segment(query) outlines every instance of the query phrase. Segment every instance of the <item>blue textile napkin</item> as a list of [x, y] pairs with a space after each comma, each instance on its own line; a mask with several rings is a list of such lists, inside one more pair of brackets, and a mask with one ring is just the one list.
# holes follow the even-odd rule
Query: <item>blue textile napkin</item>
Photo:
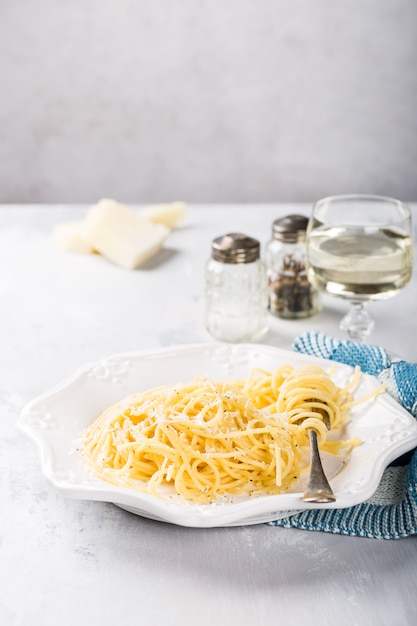
[[[376, 492], [368, 501], [352, 507], [343, 509], [331, 509], [309, 510], [272, 522], [275, 526], [290, 527], [348, 535], [386, 539], [396, 539], [417, 534], [417, 448], [410, 453], [400, 458], [386, 469]], [[391, 359], [386, 350], [378, 346], [355, 343], [349, 340], [337, 340], [319, 332], [308, 332], [295, 339], [293, 347], [296, 351], [355, 366], [359, 365], [363, 371], [375, 376], [386, 385], [387, 391], [408, 411], [417, 419], [417, 365], [405, 361]]]

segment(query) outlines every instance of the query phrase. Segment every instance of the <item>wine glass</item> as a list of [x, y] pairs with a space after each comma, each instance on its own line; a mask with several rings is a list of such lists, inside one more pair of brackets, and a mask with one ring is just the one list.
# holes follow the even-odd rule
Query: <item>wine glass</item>
[[370, 195], [342, 195], [320, 199], [313, 207], [307, 230], [307, 256], [308, 276], [313, 285], [327, 293], [350, 301], [350, 310], [340, 323], [340, 327], [355, 341], [363, 341], [371, 332], [375, 324], [365, 306], [367, 301], [386, 299], [397, 294], [409, 281], [413, 271], [413, 252], [411, 214], [409, 207], [399, 200], [382, 196]]

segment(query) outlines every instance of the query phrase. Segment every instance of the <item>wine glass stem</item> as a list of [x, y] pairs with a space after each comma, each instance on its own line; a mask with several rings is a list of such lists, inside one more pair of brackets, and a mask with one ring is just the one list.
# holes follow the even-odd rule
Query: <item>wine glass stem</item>
[[350, 338], [355, 341], [363, 342], [367, 336], [371, 333], [375, 325], [374, 321], [367, 310], [364, 301], [351, 301], [350, 305], [350, 309], [346, 316], [342, 320], [340, 324], [340, 328], [347, 333]]

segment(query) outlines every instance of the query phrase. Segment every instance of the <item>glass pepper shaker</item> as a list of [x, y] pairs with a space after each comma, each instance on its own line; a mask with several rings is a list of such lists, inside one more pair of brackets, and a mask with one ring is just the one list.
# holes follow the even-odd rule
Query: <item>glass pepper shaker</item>
[[272, 237], [265, 247], [265, 261], [267, 269], [269, 298], [269, 309], [271, 313], [279, 317], [289, 319], [298, 319], [310, 317], [321, 309], [320, 296], [316, 288], [312, 286], [307, 277], [306, 266], [306, 231], [308, 223], [308, 218], [302, 215], [289, 215], [275, 220], [272, 225]]
[[268, 293], [266, 273], [264, 264], [260, 257], [260, 241], [240, 233], [231, 233], [214, 239], [211, 248], [211, 256], [206, 265], [206, 283], [205, 287], [206, 311], [206, 327], [212, 336], [220, 340], [231, 342], [253, 341], [261, 337], [267, 330], [268, 304]]

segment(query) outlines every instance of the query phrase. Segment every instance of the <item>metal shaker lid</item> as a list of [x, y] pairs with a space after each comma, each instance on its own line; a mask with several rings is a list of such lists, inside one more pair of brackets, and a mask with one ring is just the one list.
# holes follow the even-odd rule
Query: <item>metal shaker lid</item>
[[213, 259], [224, 263], [235, 264], [255, 262], [260, 256], [260, 244], [258, 240], [241, 233], [231, 233], [215, 238], [212, 242], [212, 250], [211, 255]]
[[272, 225], [272, 234], [273, 238], [288, 243], [295, 243], [305, 241], [308, 222], [308, 218], [304, 215], [292, 214], [275, 220]]

